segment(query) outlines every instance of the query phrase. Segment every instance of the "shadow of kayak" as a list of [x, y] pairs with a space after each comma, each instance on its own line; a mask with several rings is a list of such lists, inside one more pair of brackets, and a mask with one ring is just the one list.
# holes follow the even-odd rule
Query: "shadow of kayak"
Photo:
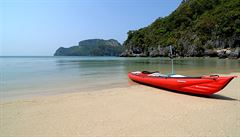
[[225, 100], [234, 101], [238, 101], [240, 100], [229, 97], [217, 94], [212, 94], [214, 95], [211, 95], [207, 98], [216, 99]]
[[164, 90], [168, 92], [179, 94], [187, 95], [191, 96], [204, 98], [211, 99], [221, 100], [236, 101], [240, 101], [240, 100], [229, 97], [222, 95], [217, 94], [207, 95], [203, 95], [190, 93], [182, 92], [174, 90], [167, 89], [154, 86], [145, 84], [143, 83], [138, 82], [134, 81], [134, 83], [136, 83], [147, 86], [152, 87], [158, 89]]

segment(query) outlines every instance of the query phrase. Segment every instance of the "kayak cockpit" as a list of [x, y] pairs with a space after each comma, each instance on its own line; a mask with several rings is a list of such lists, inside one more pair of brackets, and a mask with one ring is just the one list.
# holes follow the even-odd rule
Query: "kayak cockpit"
[[176, 74], [168, 74], [168, 75], [160, 73], [157, 71], [153, 72], [145, 71], [134, 71], [136, 72], [131, 72], [132, 74], [142, 76], [154, 77], [165, 78], [203, 78], [201, 77], [192, 77]]

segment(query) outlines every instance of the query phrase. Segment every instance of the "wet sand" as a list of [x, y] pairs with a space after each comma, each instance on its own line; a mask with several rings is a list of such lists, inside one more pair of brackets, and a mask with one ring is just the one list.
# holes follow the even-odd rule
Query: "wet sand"
[[[22, 99], [0, 102], [0, 136], [4, 137], [23, 136], [86, 136], [135, 136], [152, 136], [156, 137], [163, 136], [240, 136], [240, 78], [235, 78], [221, 91], [209, 97], [194, 96], [190, 95], [176, 93], [136, 84], [125, 88], [115, 88], [90, 92], [68, 93], [57, 95], [38, 97], [34, 97], [26, 99]], [[232, 75], [240, 76], [239, 72]]]

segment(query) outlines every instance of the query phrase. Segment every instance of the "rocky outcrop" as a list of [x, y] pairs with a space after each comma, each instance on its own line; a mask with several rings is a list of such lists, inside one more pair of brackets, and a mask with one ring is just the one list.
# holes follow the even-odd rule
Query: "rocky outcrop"
[[240, 49], [238, 46], [237, 48], [231, 49], [229, 48], [225, 49], [217, 50], [218, 57], [224, 59], [222, 58], [227, 58], [236, 59], [240, 57]]
[[[184, 57], [218, 57], [222, 59], [225, 58], [229, 58], [233, 59], [240, 58], [240, 38], [236, 35], [230, 38], [226, 38], [207, 40], [206, 42], [202, 43], [198, 42], [199, 38], [196, 34], [190, 33], [189, 33], [177, 40], [176, 45], [172, 45], [175, 47], [175, 56]], [[128, 57], [140, 56], [159, 57], [164, 57], [168, 56], [169, 52], [169, 47], [160, 45], [159, 46], [144, 48], [137, 47], [137, 49], [134, 45], [133, 47], [134, 48], [125, 50], [126, 51], [121, 54], [121, 56]]]
[[237, 48], [232, 52], [229, 54], [229, 58], [235, 59], [240, 58], [240, 47]]
[[[156, 47], [151, 47], [146, 50], [145, 51], [143, 49], [139, 49], [139, 47], [136, 52], [136, 48], [128, 50], [129, 49], [125, 50], [122, 54], [119, 55], [122, 57], [149, 57], [147, 56], [152, 57], [167, 57], [169, 53], [169, 49], [168, 47], [164, 47], [160, 45]], [[144, 52], [138, 52], [140, 51], [144, 51]]]
[[208, 49], [204, 51], [204, 56], [211, 57], [218, 57], [218, 53], [217, 50], [209, 49]]
[[[194, 50], [193, 48], [189, 48], [191, 49], [185, 53], [187, 54], [185, 54], [181, 52], [175, 51], [174, 55], [172, 56], [179, 57], [218, 57], [221, 59], [229, 58], [232, 59], [236, 59], [240, 58], [240, 49], [238, 46], [237, 48], [231, 48], [233, 49], [228, 48], [226, 49], [208, 49], [203, 52], [198, 52], [198, 50]], [[124, 52], [120, 54], [120, 57], [156, 57], [168, 57], [169, 55], [169, 50], [166, 46], [165, 48], [159, 48], [162, 50], [160, 50], [157, 48], [151, 48], [151, 50], [149, 50], [148, 54], [143, 53], [135, 54], [131, 51], [127, 50]]]

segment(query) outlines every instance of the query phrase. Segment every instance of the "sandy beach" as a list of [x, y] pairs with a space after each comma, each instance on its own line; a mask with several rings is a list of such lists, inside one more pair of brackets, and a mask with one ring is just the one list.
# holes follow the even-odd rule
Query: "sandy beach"
[[[181, 94], [162, 90], [146, 86], [135, 84], [125, 88], [116, 88], [90, 92], [66, 93], [66, 94], [36, 97], [1, 102], [0, 107], [0, 137], [26, 136], [37, 137], [49, 136], [53, 137], [72, 136], [101, 136], [105, 137], [112, 136], [152, 136], [154, 137], [165, 136], [228, 136], [234, 137], [240, 136], [240, 78], [235, 78], [230, 84], [221, 91], [210, 97], [203, 97]], [[234, 75], [240, 76], [240, 73], [235, 73]]]

